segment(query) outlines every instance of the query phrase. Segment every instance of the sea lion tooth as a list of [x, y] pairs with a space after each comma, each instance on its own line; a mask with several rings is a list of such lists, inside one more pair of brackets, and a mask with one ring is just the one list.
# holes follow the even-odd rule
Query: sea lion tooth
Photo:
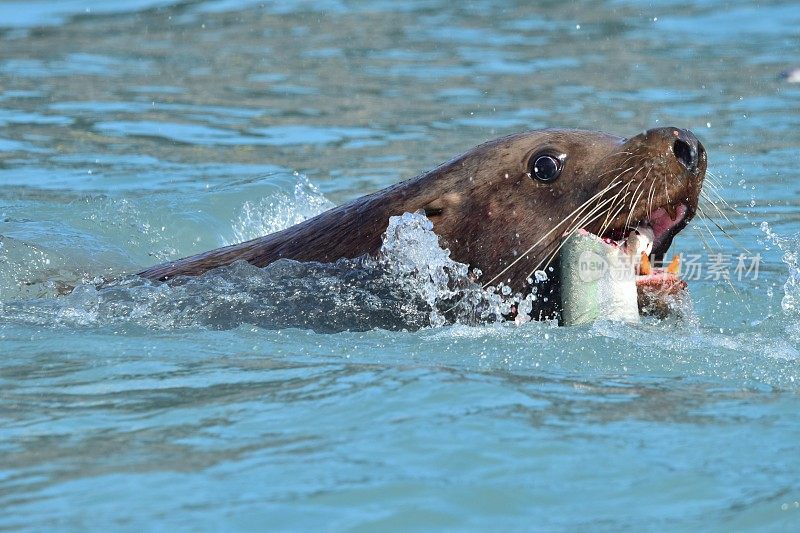
[[647, 255], [651, 253], [653, 244], [655, 237], [652, 228], [646, 225], [642, 225], [630, 231], [628, 237], [623, 244], [624, 252], [632, 257], [637, 258], [643, 253]]
[[672, 274], [677, 276], [680, 272], [680, 255], [674, 255], [669, 265], [665, 268], [665, 272]]

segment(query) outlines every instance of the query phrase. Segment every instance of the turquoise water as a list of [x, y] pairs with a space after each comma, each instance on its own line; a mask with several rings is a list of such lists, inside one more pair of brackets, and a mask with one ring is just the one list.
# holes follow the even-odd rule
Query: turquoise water
[[[41, 530], [400, 529], [601, 530], [797, 530], [800, 525], [800, 175], [800, 86], [778, 76], [800, 63], [800, 9], [793, 2], [558, 2], [325, 1], [262, 2], [138, 0], [112, 1], [0, 1], [0, 512], [0, 528]], [[707, 222], [698, 219], [674, 241], [676, 253], [761, 256], [758, 278], [690, 280], [693, 305], [683, 318], [560, 328], [548, 323], [466, 323], [445, 325], [402, 299], [378, 298], [383, 281], [366, 273], [352, 285], [343, 284], [341, 266], [284, 265], [262, 272], [240, 266], [176, 288], [135, 283], [96, 288], [96, 284], [167, 260], [275, 231], [336, 204], [418, 174], [483, 141], [519, 130], [555, 126], [605, 130], [625, 137], [666, 124], [691, 128], [707, 147], [718, 209], [706, 202]], [[421, 282], [410, 289], [422, 301], [442, 288]], [[435, 246], [408, 246], [420, 262], [438, 254]]]

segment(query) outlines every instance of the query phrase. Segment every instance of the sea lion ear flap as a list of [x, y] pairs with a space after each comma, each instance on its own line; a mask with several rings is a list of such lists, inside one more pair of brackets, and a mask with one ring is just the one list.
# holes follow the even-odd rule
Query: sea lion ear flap
[[459, 207], [464, 199], [460, 193], [447, 193], [423, 206], [422, 209], [428, 218], [439, 217], [443, 215], [447, 209], [449, 211]]
[[440, 198], [429, 203], [422, 208], [426, 217], [430, 218], [434, 217], [441, 216], [444, 210], [444, 204]]

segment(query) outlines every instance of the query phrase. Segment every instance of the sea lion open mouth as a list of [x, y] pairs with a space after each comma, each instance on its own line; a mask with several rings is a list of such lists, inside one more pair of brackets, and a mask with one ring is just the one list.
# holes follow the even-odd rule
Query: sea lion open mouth
[[663, 261], [664, 256], [670, 245], [673, 237], [686, 225], [688, 216], [688, 207], [684, 204], [679, 204], [672, 215], [662, 207], [653, 212], [647, 219], [623, 230], [615, 229], [598, 235], [607, 245], [619, 248], [635, 259], [633, 267], [637, 276], [637, 283], [645, 283], [650, 282], [664, 272], [675, 275], [678, 273], [678, 260], [676, 256], [666, 269], [657, 269], [651, 266], [650, 257], [654, 257], [659, 263]]
[[590, 224], [586, 229], [601, 236], [618, 240], [625, 237], [626, 230], [642, 225], [648, 225], [653, 229], [654, 235], [652, 254], [660, 261], [669, 248], [675, 235], [685, 227], [695, 214], [707, 163], [705, 149], [690, 131], [671, 128], [661, 128], [646, 132], [629, 140], [620, 148], [618, 158], [627, 155], [620, 166], [628, 165], [608, 187], [609, 193], [600, 200], [607, 202], [614, 195], [606, 210], [606, 218], [599, 224]]
[[[671, 214], [665, 207], [660, 207], [643, 220], [626, 224], [627, 228], [636, 227], [643, 227], [651, 229], [653, 234], [651, 254], [663, 256], [668, 249], [672, 239], [688, 222], [691, 217], [686, 204], [680, 203]], [[611, 241], [621, 241], [626, 237], [624, 228], [616, 228], [606, 231], [600, 236]]]
[[564, 235], [581, 229], [605, 238], [619, 240], [635, 227], [649, 225], [654, 233], [652, 252], [659, 261], [667, 251], [675, 235], [685, 227], [696, 211], [708, 159], [702, 145], [690, 131], [676, 128], [656, 128], [626, 139], [604, 133], [580, 130], [538, 130], [507, 136], [483, 144], [422, 175], [346, 203], [281, 232], [150, 268], [139, 275], [161, 282], [179, 276], [194, 276], [241, 259], [262, 267], [280, 258], [324, 262], [378, 253], [389, 217], [408, 212], [424, 212], [431, 221], [442, 247], [448, 248], [453, 259], [481, 271], [483, 285], [503, 285], [523, 294], [530, 292], [535, 280], [538, 297], [531, 315], [539, 319], [557, 316], [559, 281], [555, 275], [540, 284], [537, 271], [554, 272]]

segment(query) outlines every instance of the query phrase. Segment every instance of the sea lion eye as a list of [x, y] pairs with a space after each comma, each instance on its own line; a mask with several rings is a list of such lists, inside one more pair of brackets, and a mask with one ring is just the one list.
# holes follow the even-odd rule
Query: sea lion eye
[[533, 158], [529, 171], [529, 175], [540, 181], [545, 183], [554, 181], [560, 175], [562, 168], [562, 160], [551, 155], [540, 155]]

